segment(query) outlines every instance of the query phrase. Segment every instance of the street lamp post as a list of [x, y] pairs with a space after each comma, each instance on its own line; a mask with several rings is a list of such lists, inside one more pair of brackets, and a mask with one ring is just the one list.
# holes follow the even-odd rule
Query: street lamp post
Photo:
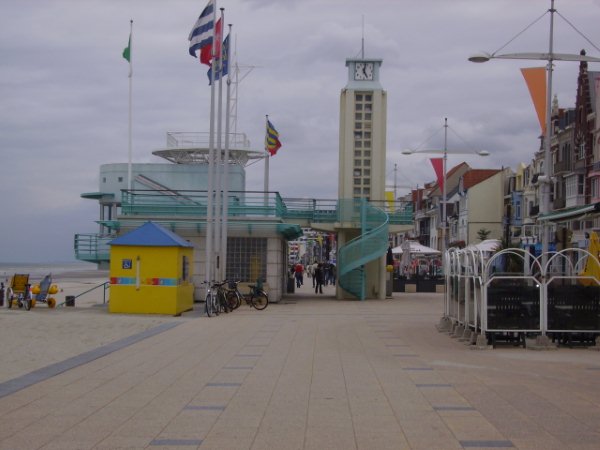
[[[402, 154], [407, 155], [418, 153], [440, 153], [443, 155], [442, 176], [442, 209], [441, 218], [442, 242], [441, 247], [442, 259], [448, 246], [447, 239], [448, 232], [447, 227], [447, 156], [449, 152], [447, 143], [448, 139], [448, 121], [446, 117], [444, 120], [444, 144], [443, 149], [432, 149], [418, 150], [406, 149], [401, 151]], [[476, 154], [480, 156], [488, 156], [490, 152], [483, 150], [453, 150], [449, 153], [464, 154]]]
[[[552, 129], [551, 124], [552, 104], [552, 85], [553, 61], [573, 61], [600, 62], [600, 58], [577, 54], [554, 53], [553, 49], [554, 43], [554, 15], [557, 11], [554, 7], [554, 0], [551, 0], [550, 15], [549, 48], [547, 53], [533, 53], [535, 52], [498, 54], [497, 51], [491, 54], [485, 53], [474, 55], [468, 58], [470, 62], [481, 63], [486, 62], [492, 59], [539, 60], [547, 61], [546, 72], [547, 70], [547, 83], [545, 120], [546, 126], [544, 141], [544, 162], [543, 173], [538, 178], [542, 188], [542, 196], [540, 208], [540, 214], [546, 214], [550, 212], [550, 192], [551, 139]], [[549, 240], [547, 221], [543, 224], [542, 233], [542, 266], [545, 267], [547, 261]]]

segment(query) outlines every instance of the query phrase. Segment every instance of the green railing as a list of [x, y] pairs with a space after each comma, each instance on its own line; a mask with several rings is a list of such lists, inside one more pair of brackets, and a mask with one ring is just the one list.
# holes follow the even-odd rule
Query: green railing
[[[353, 206], [338, 200], [297, 198], [282, 198], [278, 192], [246, 191], [229, 191], [228, 196], [228, 216], [259, 217], [274, 217], [289, 222], [304, 220], [317, 223], [357, 222], [361, 220], [359, 212]], [[129, 191], [125, 189], [122, 193], [122, 200], [121, 211], [123, 215], [134, 216], [206, 216], [208, 200], [206, 191], [141, 190]], [[399, 202], [392, 204], [382, 201], [370, 203], [387, 212], [390, 218], [390, 223], [397, 224], [412, 224], [412, 204]]]
[[104, 261], [109, 261], [110, 257], [110, 249], [107, 243], [115, 237], [113, 236], [101, 236], [97, 234], [76, 234], [74, 238], [74, 247], [75, 255], [78, 260], [92, 262], [96, 263]]
[[388, 214], [364, 200], [344, 200], [344, 208], [339, 208], [350, 215], [346, 216], [353, 219], [360, 218], [362, 234], [338, 249], [338, 275], [340, 286], [347, 291], [361, 300], [365, 300], [365, 276], [364, 265], [385, 255], [388, 247], [388, 227], [389, 223]]
[[[228, 216], [249, 223], [256, 219], [270, 219], [274, 223], [281, 223], [298, 226], [299, 223], [343, 223], [347, 226], [361, 229], [363, 235], [375, 229], [384, 222], [379, 213], [385, 215], [387, 224], [412, 224], [412, 205], [407, 202], [368, 202], [364, 201], [296, 198], [282, 198], [278, 192], [246, 191], [229, 191], [228, 196]], [[161, 222], [174, 220], [187, 221], [200, 231], [203, 227], [206, 216], [208, 200], [207, 191], [177, 191], [169, 189], [159, 190], [122, 190], [121, 213], [129, 223], [151, 219]], [[77, 234], [75, 238], [75, 254], [77, 259], [86, 261], [99, 262], [109, 260], [109, 249], [106, 243], [112, 238], [89, 234]], [[106, 226], [118, 231], [120, 220], [102, 222]], [[298, 233], [287, 228], [279, 233], [289, 239]], [[362, 250], [362, 256], [367, 254]]]

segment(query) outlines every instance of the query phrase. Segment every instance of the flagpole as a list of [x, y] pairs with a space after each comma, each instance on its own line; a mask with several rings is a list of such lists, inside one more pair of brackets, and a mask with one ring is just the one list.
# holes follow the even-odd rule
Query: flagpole
[[266, 115], [265, 128], [265, 163], [264, 186], [264, 200], [265, 206], [267, 206], [267, 202], [269, 186], [269, 164], [270, 154], [268, 150], [268, 125], [269, 121], [268, 119], [268, 115]]
[[230, 120], [230, 106], [231, 80], [230, 76], [231, 66], [230, 60], [231, 36], [232, 24], [228, 24], [228, 41], [226, 58], [227, 66], [227, 77], [225, 129], [225, 148], [223, 170], [223, 205], [221, 241], [221, 258], [223, 270], [223, 280], [227, 275], [227, 249], [228, 227], [228, 209], [229, 187], [229, 172]]
[[129, 52], [129, 64], [130, 68], [129, 73], [129, 89], [128, 98], [129, 102], [128, 107], [128, 190], [131, 191], [132, 189], [132, 77], [132, 42], [132, 35], [133, 21], [131, 18], [130, 23], [130, 29]]
[[[221, 26], [221, 32], [216, 32], [216, 40], [213, 41], [213, 46], [214, 58], [216, 62], [215, 66], [219, 75], [218, 84], [217, 117], [217, 143], [215, 155], [215, 174], [216, 178], [215, 183], [216, 190], [215, 207], [214, 247], [214, 252], [216, 259], [215, 279], [222, 281], [223, 279], [221, 247], [222, 195], [222, 171], [221, 167], [222, 161], [222, 80], [222, 28], [224, 21], [224, 8], [220, 8], [221, 14], [220, 20]], [[215, 23], [215, 30], [217, 29]]]
[[213, 45], [211, 51], [212, 60], [211, 63], [211, 100], [209, 130], [209, 144], [208, 167], [207, 205], [206, 245], [205, 247], [206, 253], [206, 281], [209, 283], [208, 288], [210, 288], [210, 284], [212, 280], [213, 270], [212, 249], [213, 251], [213, 209], [214, 181], [214, 160], [215, 154], [214, 141], [215, 123], [214, 125], [215, 103], [215, 57], [214, 57], [216, 34], [216, 4], [217, 0], [214, 0], [213, 7]]

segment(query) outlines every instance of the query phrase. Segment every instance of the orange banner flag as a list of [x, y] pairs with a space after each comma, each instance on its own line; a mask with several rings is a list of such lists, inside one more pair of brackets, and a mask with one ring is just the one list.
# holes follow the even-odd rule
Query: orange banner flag
[[545, 133], [546, 129], [546, 69], [543, 67], [536, 67], [532, 68], [522, 68], [521, 71], [529, 90], [538, 118], [542, 132]]

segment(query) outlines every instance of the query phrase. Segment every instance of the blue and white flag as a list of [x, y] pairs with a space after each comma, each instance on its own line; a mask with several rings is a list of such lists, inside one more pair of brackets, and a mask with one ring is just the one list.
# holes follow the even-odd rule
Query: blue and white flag
[[192, 57], [197, 57], [196, 52], [200, 49], [200, 62], [204, 64], [210, 65], [212, 45], [213, 41], [214, 18], [215, 14], [214, 0], [209, 0], [208, 4], [202, 12], [191, 31], [188, 40], [190, 41], [189, 52]]
[[[217, 70], [215, 74], [215, 81], [219, 80], [220, 76], [223, 75], [223, 76], [228, 74], [229, 38], [229, 34], [223, 42], [222, 49], [222, 56], [217, 65]], [[207, 72], [207, 74], [209, 81], [209, 86], [211, 83], [212, 67], [210, 67]], [[219, 72], [219, 65], [222, 68]]]

